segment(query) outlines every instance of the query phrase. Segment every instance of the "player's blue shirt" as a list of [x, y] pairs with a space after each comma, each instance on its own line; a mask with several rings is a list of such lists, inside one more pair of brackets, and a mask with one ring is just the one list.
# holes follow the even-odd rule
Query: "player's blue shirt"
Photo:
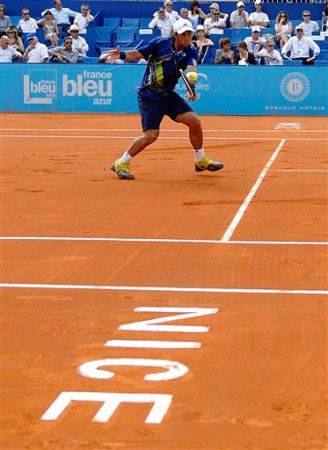
[[137, 49], [144, 57], [148, 61], [144, 76], [141, 83], [138, 87], [139, 94], [144, 94], [149, 95], [151, 92], [163, 95], [167, 92], [173, 91], [180, 76], [179, 69], [185, 70], [188, 65], [192, 65], [197, 67], [197, 63], [198, 53], [196, 48], [191, 45], [179, 51], [174, 50], [174, 37], [162, 38], [154, 38], [153, 40]]

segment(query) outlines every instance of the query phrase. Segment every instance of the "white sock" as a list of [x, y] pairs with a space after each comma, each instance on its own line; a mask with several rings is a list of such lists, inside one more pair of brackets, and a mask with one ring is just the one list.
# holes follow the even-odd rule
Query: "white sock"
[[118, 161], [121, 163], [127, 163], [127, 162], [129, 163], [133, 158], [134, 157], [130, 156], [128, 152], [126, 150]]
[[198, 162], [200, 162], [205, 155], [204, 148], [200, 148], [202, 149], [194, 150], [195, 156], [195, 160]]

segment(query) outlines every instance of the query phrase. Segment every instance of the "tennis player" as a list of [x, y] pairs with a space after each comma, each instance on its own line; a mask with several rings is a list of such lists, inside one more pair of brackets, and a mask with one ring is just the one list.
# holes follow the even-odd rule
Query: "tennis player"
[[[122, 51], [118, 47], [114, 50], [108, 51], [107, 62], [111, 63], [118, 59], [124, 60], [128, 62], [134, 62], [144, 59], [148, 61], [146, 70], [142, 81], [137, 90], [139, 107], [142, 123], [143, 134], [134, 141], [121, 157], [112, 164], [111, 169], [121, 179], [131, 180], [135, 178], [130, 171], [130, 164], [133, 158], [158, 138], [160, 125], [165, 115], [169, 116], [172, 120], [185, 125], [189, 128], [189, 138], [195, 154], [195, 168], [196, 172], [209, 171], [217, 171], [223, 168], [223, 164], [212, 160], [206, 157], [203, 146], [203, 133], [200, 120], [189, 104], [180, 96], [174, 90], [180, 74], [179, 69], [187, 70], [187, 72], [195, 72], [197, 68], [197, 49], [191, 45], [193, 30], [191, 23], [185, 19], [180, 19], [173, 23], [173, 36], [165, 38], [156, 38], [136, 50]], [[196, 100], [196, 95], [187, 91], [187, 98], [192, 101]]]

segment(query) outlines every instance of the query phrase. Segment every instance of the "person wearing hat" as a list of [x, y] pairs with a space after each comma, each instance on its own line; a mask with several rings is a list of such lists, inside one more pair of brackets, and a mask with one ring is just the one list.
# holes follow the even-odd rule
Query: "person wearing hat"
[[[191, 45], [193, 28], [189, 20], [179, 19], [173, 24], [173, 35], [169, 38], [156, 38], [135, 50], [121, 51], [119, 46], [115, 49], [107, 52], [109, 59], [113, 62], [118, 59], [122, 59], [128, 62], [136, 62], [142, 59], [148, 60], [143, 79], [138, 88], [138, 101], [142, 124], [143, 134], [133, 141], [124, 153], [109, 167], [120, 179], [131, 180], [135, 178], [130, 171], [130, 164], [138, 154], [151, 144], [156, 141], [159, 136], [160, 125], [165, 115], [174, 121], [186, 125], [189, 129], [189, 139], [194, 150], [195, 164], [195, 171], [199, 172], [206, 171], [216, 171], [223, 168], [223, 164], [209, 159], [205, 154], [203, 146], [203, 133], [200, 120], [187, 101], [174, 90], [181, 74], [180, 69], [188, 73], [193, 72], [195, 78], [197, 69], [197, 49]], [[196, 100], [197, 96], [187, 90], [187, 98], [191, 101]], [[195, 79], [189, 83], [195, 84]]]
[[243, 2], [239, 1], [236, 6], [236, 10], [231, 13], [230, 18], [230, 27], [233, 28], [245, 28], [249, 27], [249, 13], [245, 10], [245, 6]]
[[[245, 44], [246, 43], [248, 51], [254, 55], [255, 56], [262, 48], [265, 45], [266, 41], [265, 39], [261, 37], [261, 27], [259, 26], [253, 26], [252, 29], [252, 34], [244, 39]], [[256, 57], [256, 60], [258, 64], [260, 63], [260, 59]]]
[[46, 45], [39, 42], [37, 36], [34, 34], [27, 34], [26, 38], [28, 45], [23, 55], [22, 60], [23, 62], [32, 63], [47, 63], [49, 56], [48, 51]]
[[[306, 37], [304, 35], [302, 26], [298, 25], [295, 29], [296, 33], [296, 36], [292, 36], [286, 43], [283, 47], [281, 51], [282, 56], [287, 59], [292, 60], [302, 60], [302, 64], [307, 65], [313, 65], [315, 59], [320, 53], [320, 49], [319, 47], [312, 38]], [[290, 56], [287, 56], [288, 52], [290, 52]], [[312, 57], [310, 54], [312, 51]]]
[[269, 25], [270, 21], [268, 15], [262, 11], [262, 1], [260, 0], [255, 0], [254, 4], [256, 10], [250, 14], [249, 18], [249, 22], [250, 26], [259, 26], [263, 28], [267, 28]]
[[67, 33], [67, 32], [70, 27], [70, 18], [75, 18], [78, 13], [74, 11], [69, 8], [64, 8], [61, 0], [55, 0], [53, 8], [48, 8], [40, 14], [44, 17], [46, 11], [50, 10], [57, 25], [60, 32], [60, 36]]
[[80, 56], [86, 56], [87, 53], [89, 49], [89, 46], [86, 41], [83, 37], [79, 36], [79, 28], [76, 24], [72, 24], [69, 29], [69, 34], [73, 40], [73, 44], [72, 48], [79, 53]]
[[45, 42], [51, 45], [52, 46], [57, 46], [59, 34], [59, 31], [56, 23], [50, 10], [46, 10], [48, 11], [45, 11], [44, 18], [37, 21], [38, 26], [43, 29]]
[[226, 22], [229, 16], [228, 14], [221, 13], [219, 10], [219, 5], [216, 3], [212, 3], [210, 6], [210, 16], [205, 19], [204, 24], [205, 29], [207, 34], [209, 35], [214, 34], [220, 34], [223, 32], [219, 31], [223, 29], [227, 26]]
[[203, 25], [198, 25], [196, 31], [196, 41], [195, 41], [198, 52], [199, 57], [198, 58], [198, 63], [201, 64], [205, 54], [207, 48], [214, 45], [213, 41], [206, 36], [206, 34], [205, 29]]
[[152, 19], [148, 25], [148, 28], [153, 29], [159, 29], [161, 33], [161, 37], [169, 37], [171, 34], [173, 25], [172, 20], [166, 13], [164, 8], [160, 7], [157, 12], [157, 15]]

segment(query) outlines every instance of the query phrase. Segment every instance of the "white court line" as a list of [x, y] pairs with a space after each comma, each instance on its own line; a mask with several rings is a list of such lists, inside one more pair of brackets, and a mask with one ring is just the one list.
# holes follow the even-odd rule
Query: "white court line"
[[327, 173], [327, 170], [315, 169], [277, 169], [272, 171], [277, 172], [293, 172], [310, 173]]
[[[140, 131], [140, 128], [0, 128], [0, 131], [106, 131], [111, 132], [109, 131], [129, 132]], [[316, 133], [320, 133], [322, 132], [327, 133], [327, 130], [323, 129], [322, 130], [290, 129], [237, 129], [225, 129], [227, 130], [219, 129], [203, 129], [204, 132], [218, 132], [222, 133], [227, 132], [239, 133], [248, 132], [277, 132]], [[183, 129], [161, 129], [161, 132], [176, 132], [178, 133], [183, 132], [188, 133], [188, 129], [187, 128]]]
[[232, 245], [293, 245], [306, 246], [310, 245], [317, 246], [323, 246], [328, 245], [328, 242], [322, 241], [251, 241], [243, 240], [235, 241], [231, 240], [227, 241], [220, 240], [200, 239], [185, 239], [163, 238], [125, 238], [103, 237], [82, 237], [52, 236], [0, 236], [0, 241], [58, 241], [63, 242], [67, 241], [85, 242], [123, 242], [129, 243], [133, 242], [148, 243], [164, 243], [185, 244], [183, 243], [192, 244], [212, 244], [219, 245], [217, 244]]
[[[140, 136], [118, 136], [90, 135], [27, 135], [1, 135], [1, 138], [26, 139], [49, 139], [47, 138], [66, 139], [68, 138], [73, 139], [83, 139], [104, 140], [108, 140], [112, 139], [119, 140], [127, 140], [136, 139]], [[261, 136], [257, 137], [212, 137], [204, 136], [205, 141], [210, 140], [208, 141], [235, 140], [249, 140], [253, 141], [260, 140], [266, 140], [270, 141], [280, 139], [279, 137], [265, 137]], [[328, 138], [288, 138], [289, 141], [327, 141]], [[158, 140], [188, 140], [189, 142], [189, 137], [175, 136], [159, 136]]]
[[218, 293], [227, 294], [231, 293], [244, 294], [278, 294], [301, 295], [328, 295], [328, 290], [308, 290], [286, 289], [271, 289], [239, 288], [203, 288], [197, 287], [193, 288], [189, 287], [173, 287], [163, 286], [159, 287], [155, 286], [126, 286], [104, 285], [82, 285], [60, 284], [8, 283], [0, 283], [0, 287], [5, 288], [22, 289], [38, 289], [81, 290], [95, 290], [118, 291], [139, 291], [162, 292], [179, 292], [202, 293]]
[[234, 217], [232, 221], [228, 227], [221, 240], [224, 242], [229, 241], [235, 230], [242, 218], [245, 212], [253, 198], [261, 184], [268, 171], [275, 160], [286, 141], [286, 139], [282, 139], [265, 166], [261, 172], [255, 183]]

